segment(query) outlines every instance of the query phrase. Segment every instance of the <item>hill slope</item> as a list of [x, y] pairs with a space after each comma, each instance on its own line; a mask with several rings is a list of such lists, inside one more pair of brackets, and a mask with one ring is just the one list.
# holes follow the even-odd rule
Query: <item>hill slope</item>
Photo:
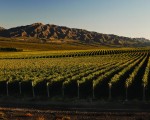
[[139, 39], [135, 38], [124, 37], [110, 34], [105, 34], [94, 32], [89, 31], [81, 29], [70, 28], [62, 26], [53, 25], [47, 24], [45, 25], [41, 23], [34, 23], [34, 24], [23, 26], [8, 29], [4, 29], [0, 30], [0, 36], [3, 37], [31, 37], [35, 38], [44, 39], [45, 41], [45, 42], [58, 39], [65, 40], [67, 39], [72, 40], [78, 40], [87, 43], [94, 43], [96, 42], [101, 44], [102, 45], [110, 45], [129, 46], [136, 46], [149, 45], [150, 43], [150, 42], [142, 38]]
[[2, 27], [1, 28], [0, 26], [0, 31], [2, 31], [6, 29]]

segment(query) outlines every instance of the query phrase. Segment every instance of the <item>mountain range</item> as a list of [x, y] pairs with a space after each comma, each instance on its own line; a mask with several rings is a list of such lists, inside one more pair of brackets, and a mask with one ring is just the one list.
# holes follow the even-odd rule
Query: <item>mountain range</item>
[[87, 43], [98, 43], [104, 45], [111, 45], [130, 46], [141, 46], [150, 45], [150, 41], [148, 39], [142, 38], [132, 38], [120, 36], [115, 35], [111, 34], [106, 34], [95, 32], [89, 31], [82, 29], [71, 28], [67, 27], [50, 24], [34, 23], [34, 24], [23, 26], [16, 27], [8, 29], [4, 29], [3, 27], [0, 27], [0, 35], [1, 37], [14, 38], [20, 37], [25, 38], [33, 38], [45, 40], [45, 42], [59, 40], [76, 40]]

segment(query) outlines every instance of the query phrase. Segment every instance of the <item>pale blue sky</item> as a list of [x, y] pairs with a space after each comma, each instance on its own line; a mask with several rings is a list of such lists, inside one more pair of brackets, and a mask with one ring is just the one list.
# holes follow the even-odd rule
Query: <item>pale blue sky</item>
[[41, 22], [45, 24], [53, 24], [75, 28], [81, 28], [86, 29], [90, 31], [96, 31], [102, 33], [114, 34], [119, 35], [130, 37], [141, 37], [150, 38], [150, 0], [0, 0], [0, 26], [7, 28], [24, 25], [31, 24], [37, 22]]

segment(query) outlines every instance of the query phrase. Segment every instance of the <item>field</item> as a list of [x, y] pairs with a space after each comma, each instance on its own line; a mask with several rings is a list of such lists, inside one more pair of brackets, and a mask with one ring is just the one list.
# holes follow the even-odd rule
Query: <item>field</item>
[[23, 95], [36, 97], [37, 96], [57, 97], [82, 98], [90, 98], [97, 99], [95, 98], [106, 99], [112, 99], [110, 98], [119, 99], [138, 99], [140, 100], [149, 99], [148, 93], [149, 91], [149, 68], [150, 64], [149, 51], [148, 49], [129, 49], [127, 50], [98, 50], [74, 51], [56, 52], [58, 53], [48, 52], [42, 53], [38, 52], [34, 54], [15, 53], [10, 55], [1, 53], [0, 58], [0, 80], [0, 90], [2, 95]]
[[[34, 111], [30, 111], [26, 112], [20, 111], [19, 112], [14, 109], [10, 108], [10, 106], [14, 107], [18, 106], [26, 108], [29, 104], [30, 108], [37, 105], [38, 110], [42, 105], [42, 109], [54, 109], [56, 115], [62, 119], [66, 116], [69, 119], [82, 119], [81, 116], [90, 119], [99, 118], [108, 119], [113, 119], [122, 117], [122, 119], [136, 119], [148, 117], [147, 111], [149, 111], [150, 91], [150, 68], [150, 48], [114, 48], [106, 46], [84, 45], [80, 43], [75, 43], [80, 45], [74, 49], [76, 45], [72, 43], [59, 43], [47, 44], [32, 43], [16, 41], [8, 44], [11, 41], [1, 40], [0, 48], [12, 48], [23, 49], [23, 51], [14, 52], [6, 51], [0, 52], [0, 102], [0, 106], [9, 108], [5, 109], [1, 108], [1, 115], [10, 119], [20, 118], [17, 116], [22, 116], [26, 119], [49, 119], [47, 114], [52, 114], [43, 111], [43, 118]], [[32, 117], [27, 118], [26, 113], [32, 113]], [[73, 107], [77, 113], [71, 115]], [[62, 112], [54, 108], [61, 107]], [[68, 112], [62, 110], [64, 108], [69, 108]], [[126, 112], [119, 113], [120, 110], [126, 110]], [[9, 109], [13, 110], [10, 117]], [[62, 45], [62, 47], [57, 48], [58, 44]], [[88, 110], [94, 108], [94, 110], [87, 112]], [[143, 113], [142, 110], [148, 110]], [[74, 45], [70, 47], [70, 44]], [[50, 108], [46, 107], [50, 105]], [[138, 108], [139, 112], [136, 111]]]

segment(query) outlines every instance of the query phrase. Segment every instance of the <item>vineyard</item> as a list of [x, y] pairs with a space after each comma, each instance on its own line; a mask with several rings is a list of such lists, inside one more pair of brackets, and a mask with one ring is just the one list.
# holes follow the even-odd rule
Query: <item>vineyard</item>
[[56, 96], [62, 98], [73, 98], [84, 99], [88, 98], [97, 99], [115, 99], [128, 100], [132, 99], [145, 100], [149, 100], [150, 88], [150, 76], [149, 78], [150, 70], [150, 49], [115, 49], [109, 50], [88, 50], [76, 51], [54, 52], [49, 53], [49, 52], [33, 54], [17, 53], [12, 54], [14, 55], [4, 54], [0, 54], [0, 96], [20, 96], [39, 97], [39, 96], [52, 98]]

